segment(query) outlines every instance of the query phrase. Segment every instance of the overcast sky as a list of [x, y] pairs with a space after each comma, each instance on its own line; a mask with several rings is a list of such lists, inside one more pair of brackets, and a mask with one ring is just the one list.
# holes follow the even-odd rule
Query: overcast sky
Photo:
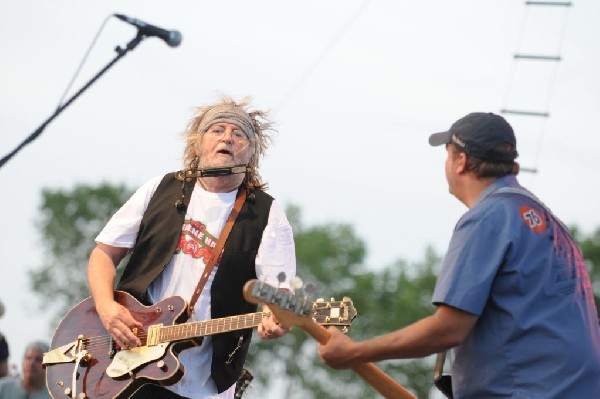
[[[280, 131], [262, 165], [262, 175], [279, 201], [300, 206], [306, 224], [349, 223], [368, 244], [367, 266], [378, 269], [400, 258], [415, 262], [422, 258], [427, 244], [443, 254], [455, 223], [466, 208], [448, 194], [443, 169], [445, 151], [427, 146], [428, 134], [447, 129], [455, 120], [472, 111], [499, 111], [502, 107], [551, 112], [545, 125], [534, 117], [506, 116], [516, 129], [522, 166], [539, 169], [537, 174], [522, 174], [521, 182], [535, 192], [561, 219], [588, 232], [600, 225], [598, 182], [600, 136], [596, 118], [600, 109], [599, 1], [577, 0], [571, 9], [526, 7], [523, 0], [433, 0], [225, 1], [120, 1], [26, 0], [2, 3], [0, 15], [0, 156], [7, 154], [54, 112], [66, 87], [103, 22], [113, 13], [121, 13], [167, 29], [180, 30], [184, 40], [174, 49], [155, 37], [147, 39], [120, 61], [45, 129], [44, 133], [0, 169], [2, 191], [0, 251], [3, 257], [0, 297], [8, 310], [0, 325], [11, 345], [13, 363], [19, 363], [25, 343], [35, 338], [51, 338], [44, 317], [37, 314], [37, 299], [29, 291], [26, 272], [43, 261], [42, 238], [36, 222], [42, 187], [68, 189], [79, 183], [122, 182], [134, 187], [159, 174], [181, 168], [182, 141], [180, 135], [196, 106], [215, 100], [219, 91], [239, 99], [250, 95], [256, 108], [270, 109]], [[135, 35], [135, 28], [115, 18], [109, 18], [70, 95], [116, 56], [115, 46], [125, 46]], [[562, 63], [513, 61], [515, 51], [562, 56]]]

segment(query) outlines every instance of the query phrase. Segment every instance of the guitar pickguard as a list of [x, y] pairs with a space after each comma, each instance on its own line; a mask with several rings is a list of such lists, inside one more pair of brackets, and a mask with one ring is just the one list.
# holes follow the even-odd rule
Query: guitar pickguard
[[116, 353], [112, 361], [106, 371], [106, 375], [113, 378], [121, 377], [132, 372], [137, 368], [160, 358], [164, 355], [170, 343], [167, 342], [152, 346], [146, 346], [136, 347], [126, 350], [121, 350]]

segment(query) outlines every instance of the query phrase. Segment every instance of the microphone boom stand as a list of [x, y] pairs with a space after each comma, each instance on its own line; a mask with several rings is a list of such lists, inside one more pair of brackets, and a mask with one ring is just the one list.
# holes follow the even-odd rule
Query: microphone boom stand
[[118, 61], [127, 54], [127, 52], [132, 51], [146, 36], [139, 31], [135, 38], [128, 43], [124, 49], [118, 46], [115, 49], [117, 56], [102, 69], [79, 90], [62, 105], [58, 107], [54, 113], [48, 118], [31, 134], [11, 152], [5, 156], [0, 161], [0, 168], [26, 145], [30, 143], [39, 136], [50, 122], [54, 119], [97, 80]]

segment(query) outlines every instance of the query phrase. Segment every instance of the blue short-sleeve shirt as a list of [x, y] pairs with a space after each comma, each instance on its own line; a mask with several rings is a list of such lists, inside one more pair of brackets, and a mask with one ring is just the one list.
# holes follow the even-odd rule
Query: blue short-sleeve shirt
[[454, 398], [600, 398], [600, 334], [590, 281], [583, 258], [568, 232], [541, 204], [528, 196], [506, 191], [505, 187], [522, 190], [514, 176], [508, 176], [496, 180], [481, 194], [476, 203], [457, 223], [433, 295], [433, 304], [450, 306], [480, 316], [466, 342], [454, 349], [453, 380]]

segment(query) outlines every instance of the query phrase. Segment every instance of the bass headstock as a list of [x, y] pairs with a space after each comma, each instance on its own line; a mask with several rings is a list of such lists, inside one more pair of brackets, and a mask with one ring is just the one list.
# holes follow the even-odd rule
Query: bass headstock
[[264, 282], [257, 280], [250, 280], [245, 285], [243, 291], [244, 296], [247, 301], [255, 304], [262, 303], [267, 305], [271, 311], [281, 322], [289, 327], [296, 325], [301, 326], [316, 322], [316, 323], [327, 326], [338, 326], [346, 328], [350, 325], [356, 316], [357, 312], [350, 298], [344, 297], [342, 301], [337, 301], [333, 299], [326, 301], [320, 299], [314, 302], [308, 300], [307, 296], [299, 296], [288, 290], [274, 287]]
[[315, 322], [327, 326], [333, 325], [346, 328], [350, 326], [352, 322], [357, 316], [357, 312], [350, 297], [343, 297], [342, 301], [337, 301], [333, 298], [329, 301], [325, 301], [322, 299], [318, 299], [314, 302], [312, 302], [312, 317]]

